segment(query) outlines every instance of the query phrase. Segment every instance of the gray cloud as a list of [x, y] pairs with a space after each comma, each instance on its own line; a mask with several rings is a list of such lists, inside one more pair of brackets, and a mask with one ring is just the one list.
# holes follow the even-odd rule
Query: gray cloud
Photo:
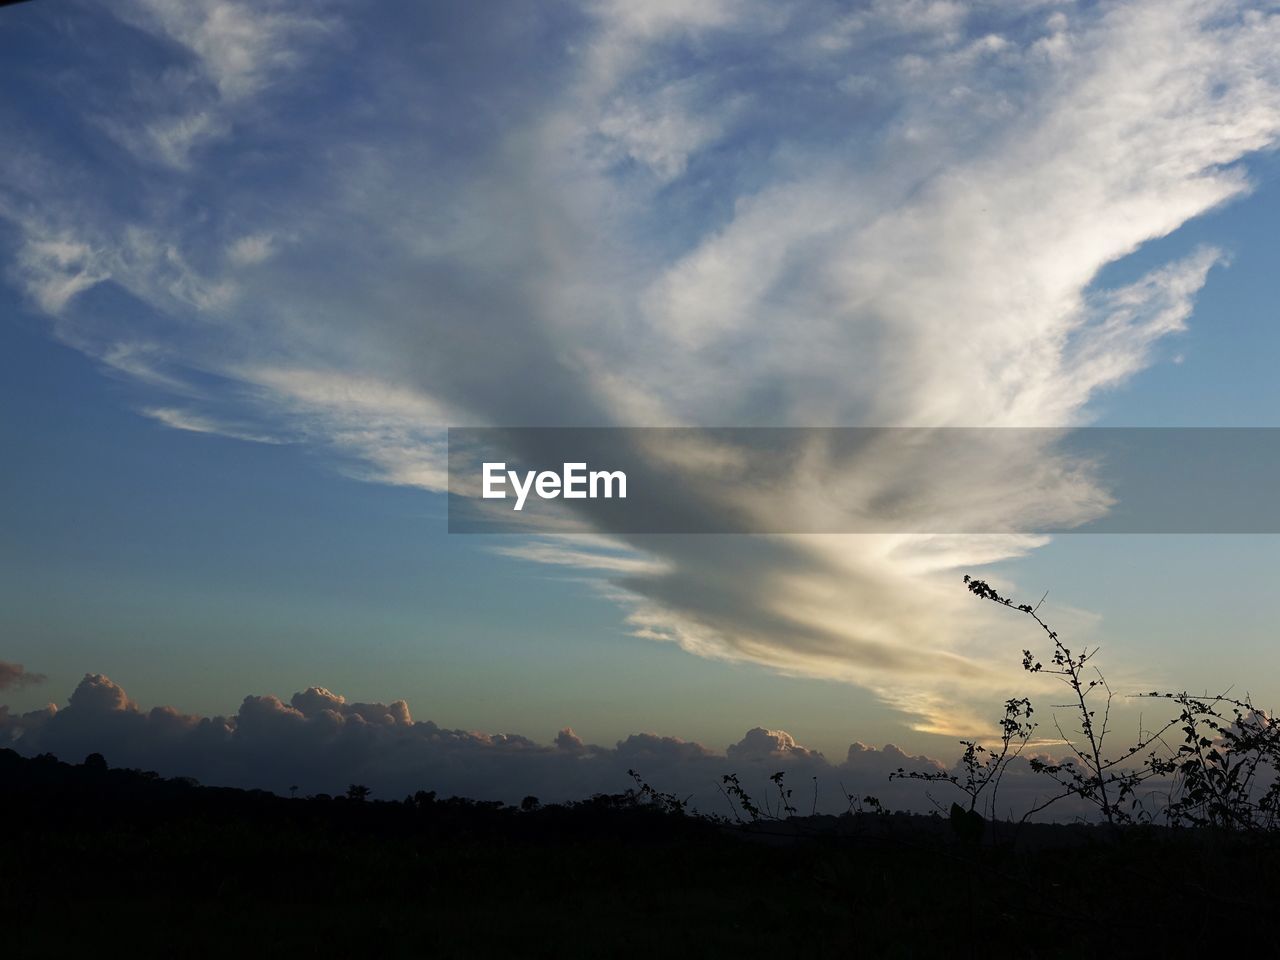
[[46, 679], [45, 675], [27, 671], [23, 665], [0, 661], [0, 690], [12, 689], [40, 683]]
[[[725, 773], [734, 773], [756, 798], [776, 804], [776, 789], [767, 778], [783, 770], [798, 808], [812, 809], [815, 788], [819, 811], [839, 812], [849, 808], [843, 790], [859, 798], [872, 794], [894, 808], [927, 811], [933, 807], [919, 782], [889, 782], [889, 774], [902, 769], [929, 772], [944, 770], [942, 761], [908, 754], [893, 745], [877, 748], [854, 742], [838, 761], [801, 745], [787, 732], [756, 727], [722, 752], [674, 737], [637, 732], [610, 746], [588, 744], [567, 727], [548, 745], [517, 734], [492, 734], [444, 728], [431, 721], [413, 720], [407, 703], [354, 703], [318, 686], [295, 694], [287, 703], [274, 696], [246, 696], [235, 716], [194, 717], [165, 706], [143, 711], [120, 686], [101, 674], [85, 675], [64, 708], [48, 707], [16, 716], [0, 706], [0, 742], [30, 756], [46, 751], [73, 762], [98, 751], [113, 765], [153, 769], [167, 776], [192, 776], [205, 783], [288, 792], [294, 785], [304, 792], [341, 792], [350, 782], [368, 784], [380, 799], [398, 799], [419, 790], [515, 803], [531, 793], [546, 801], [581, 799], [597, 792], [619, 792], [634, 785], [628, 771], [633, 768], [656, 789], [689, 798], [704, 812], [730, 813], [717, 787]], [[1001, 795], [1017, 813], [1049, 795], [1045, 785], [1020, 761], [1010, 768]], [[932, 792], [948, 805], [953, 797], [937, 784]]]

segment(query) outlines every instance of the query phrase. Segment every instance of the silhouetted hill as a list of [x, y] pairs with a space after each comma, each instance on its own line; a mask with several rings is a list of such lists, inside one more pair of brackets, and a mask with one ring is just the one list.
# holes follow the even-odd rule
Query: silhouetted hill
[[1118, 950], [1175, 956], [1196, 946], [1247, 941], [1268, 910], [1280, 873], [1275, 845], [1143, 828], [1102, 835], [1093, 827], [1038, 828], [1048, 840], [1023, 850], [961, 842], [942, 818], [874, 815], [794, 819], [747, 828], [666, 811], [639, 790], [565, 805], [513, 807], [422, 793], [400, 801], [315, 797], [292, 799], [258, 791], [215, 788], [107, 766], [98, 756], [77, 766], [0, 749], [0, 811], [8, 828], [0, 856], [0, 893], [6, 956], [58, 956], [89, 949], [145, 955], [195, 956], [233, 953], [408, 956], [601, 956], [670, 954], [1083, 957], [1108, 955]]

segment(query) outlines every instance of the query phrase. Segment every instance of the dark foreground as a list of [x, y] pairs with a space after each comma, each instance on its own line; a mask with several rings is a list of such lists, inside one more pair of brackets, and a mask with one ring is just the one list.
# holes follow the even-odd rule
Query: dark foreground
[[0, 918], [3, 956], [60, 956], [93, 948], [109, 955], [412, 956], [762, 956], [1018, 957], [1175, 956], [1254, 945], [1268, 951], [1275, 946], [1280, 851], [1274, 842], [1147, 829], [1104, 838], [1090, 828], [1044, 828], [1030, 848], [960, 842], [940, 818], [866, 815], [777, 824], [751, 831], [660, 811], [631, 793], [529, 810], [422, 795], [400, 802], [284, 798], [260, 792], [210, 788], [144, 773], [22, 757], [0, 749], [0, 811], [5, 829], [0, 854]]

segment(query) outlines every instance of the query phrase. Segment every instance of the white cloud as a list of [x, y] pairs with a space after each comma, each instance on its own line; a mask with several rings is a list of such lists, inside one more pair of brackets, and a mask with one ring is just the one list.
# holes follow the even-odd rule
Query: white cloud
[[190, 113], [154, 118], [137, 128], [108, 117], [98, 118], [98, 124], [114, 141], [144, 162], [180, 169], [190, 169], [192, 152], [206, 141], [225, 136], [230, 130], [229, 123], [209, 110], [199, 108]]
[[326, 20], [309, 12], [306, 5], [292, 5], [272, 0], [266, 3], [254, 4], [225, 0], [138, 0], [122, 8], [121, 13], [145, 28], [153, 30], [183, 45], [196, 57], [201, 69], [225, 99], [235, 100], [257, 93], [279, 73], [297, 67], [300, 61], [299, 44], [327, 30]]
[[451, 418], [440, 404], [412, 386], [389, 382], [374, 375], [310, 368], [245, 366], [236, 370], [238, 378], [265, 397], [268, 409], [286, 413], [296, 426], [315, 441], [328, 444], [372, 468], [371, 479], [441, 492], [448, 489], [446, 428]]
[[610, 147], [606, 151], [606, 162], [614, 157], [630, 159], [646, 166], [662, 181], [672, 181], [684, 172], [690, 156], [712, 144], [724, 130], [735, 106], [731, 103], [717, 103], [713, 112], [698, 109], [696, 85], [687, 80], [666, 85], [642, 97], [632, 96], [619, 97], [606, 106], [598, 127]]
[[284, 441], [268, 435], [249, 432], [238, 426], [221, 422], [215, 419], [196, 412], [170, 407], [148, 407], [139, 411], [144, 415], [174, 429], [191, 432], [213, 434], [255, 443], [277, 444]]
[[266, 262], [275, 252], [275, 237], [268, 233], [256, 233], [242, 236], [230, 245], [227, 255], [229, 260], [237, 266], [250, 266]]
[[494, 548], [494, 552], [501, 555], [542, 564], [571, 567], [582, 570], [602, 571], [618, 575], [654, 575], [662, 573], [666, 569], [660, 562], [605, 537], [576, 537], [568, 534], [549, 538], [528, 540], [517, 545]]
[[101, 263], [98, 255], [88, 244], [64, 237], [29, 236], [20, 251], [17, 259], [16, 272], [34, 301], [46, 313], [58, 315], [73, 297], [100, 282], [109, 275]]

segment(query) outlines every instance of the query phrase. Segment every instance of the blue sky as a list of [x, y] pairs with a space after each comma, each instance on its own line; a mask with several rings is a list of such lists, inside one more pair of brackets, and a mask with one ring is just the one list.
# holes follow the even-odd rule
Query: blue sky
[[1270, 634], [1273, 537], [1059, 537], [1050, 542], [830, 538], [794, 543], [496, 540], [445, 533], [441, 431], [449, 425], [821, 424], [1279, 426], [1276, 221], [1280, 218], [1280, 23], [1267, 3], [1158, 3], [598, 3], [474, 10], [452, 4], [369, 14], [346, 4], [139, 1], [115, 6], [31, 4], [0, 13], [5, 155], [0, 193], [0, 442], [4, 447], [0, 657], [48, 677], [2, 694], [15, 712], [63, 701], [85, 672], [107, 674], [140, 704], [230, 716], [245, 696], [326, 687], [356, 701], [407, 700], [417, 714], [454, 728], [518, 732], [545, 743], [564, 725], [601, 744], [644, 730], [723, 747], [759, 725], [838, 757], [853, 739], [943, 755], [1015, 687], [1022, 631], [966, 598], [959, 575], [979, 571], [1020, 593], [1041, 595], [1065, 630], [1106, 644], [1117, 678], [1200, 687], [1263, 679], [1255, 694], [1280, 698]]
[[47, 336], [30, 318], [5, 326], [3, 438], [15, 466], [5, 474], [6, 530], [3, 581], [7, 657], [48, 674], [46, 684], [8, 693], [14, 707], [38, 707], [58, 688], [72, 689], [86, 671], [107, 673], [144, 704], [172, 704], [196, 713], [232, 713], [245, 694], [326, 685], [354, 699], [402, 698], [452, 725], [478, 729], [540, 731], [546, 738], [567, 724], [605, 743], [640, 729], [678, 736], [697, 726], [709, 740], [731, 742], [754, 722], [819, 730], [864, 696], [841, 684], [789, 679], [758, 668], [710, 663], [633, 636], [620, 624], [616, 606], [576, 579], [553, 575], [495, 554], [490, 539], [447, 535], [442, 495], [350, 480], [304, 447], [262, 444], [167, 429], [130, 411], [122, 384]]

